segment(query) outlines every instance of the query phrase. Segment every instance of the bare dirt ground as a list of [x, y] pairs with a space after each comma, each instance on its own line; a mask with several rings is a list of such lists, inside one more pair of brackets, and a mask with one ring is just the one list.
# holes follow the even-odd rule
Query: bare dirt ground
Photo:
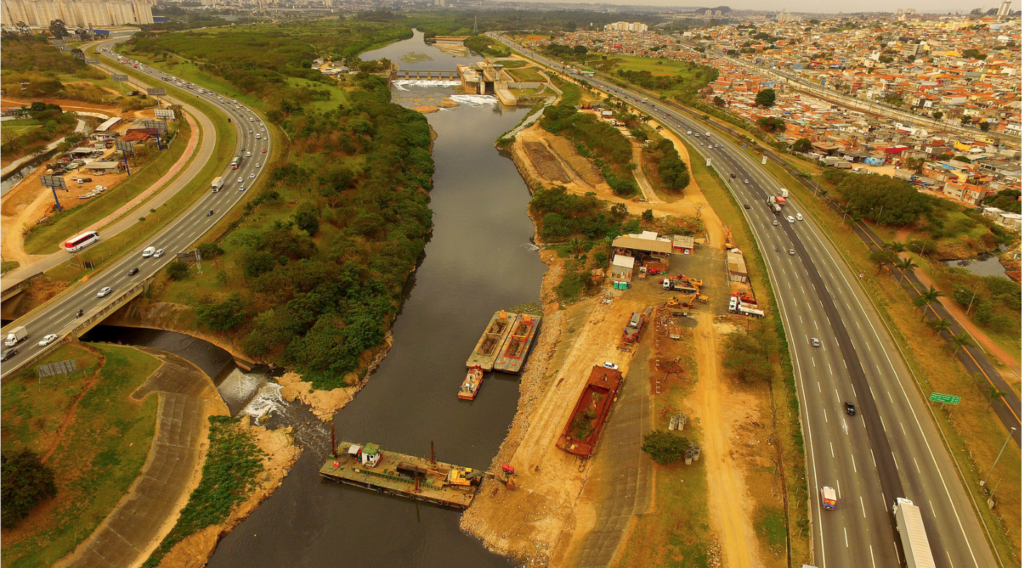
[[564, 183], [569, 182], [571, 178], [567, 175], [554, 155], [545, 145], [537, 141], [529, 141], [524, 143], [525, 150], [528, 154], [531, 161], [537, 169], [539, 174], [546, 180], [555, 183]]
[[698, 375], [696, 388], [691, 398], [696, 409], [696, 416], [703, 430], [702, 456], [706, 460], [709, 508], [713, 524], [718, 530], [724, 557], [724, 565], [728, 567], [758, 567], [762, 565], [757, 554], [757, 541], [751, 520], [751, 500], [744, 480], [743, 467], [735, 459], [733, 441], [736, 437], [735, 426], [756, 404], [756, 400], [737, 401], [737, 393], [728, 388], [719, 368], [720, 353], [718, 336], [723, 327], [714, 325], [714, 316], [706, 312], [697, 313], [698, 326], [694, 335]]
[[[560, 537], [576, 526], [575, 508], [587, 474], [587, 463], [557, 448], [555, 444], [594, 365], [608, 360], [616, 363], [626, 372], [633, 354], [617, 350], [623, 326], [632, 312], [644, 307], [641, 302], [614, 298], [610, 304], [601, 303], [601, 296], [583, 301], [563, 311], [552, 299], [551, 288], [560, 280], [561, 266], [551, 268], [545, 276], [542, 300], [546, 302], [544, 331], [523, 376], [520, 406], [511, 431], [491, 468], [496, 470], [505, 462], [515, 467], [517, 489], [509, 490], [499, 481], [485, 481], [471, 508], [463, 516], [462, 527], [483, 539], [488, 548], [533, 564], [546, 564]], [[550, 250], [541, 255], [548, 264], [560, 262]]]

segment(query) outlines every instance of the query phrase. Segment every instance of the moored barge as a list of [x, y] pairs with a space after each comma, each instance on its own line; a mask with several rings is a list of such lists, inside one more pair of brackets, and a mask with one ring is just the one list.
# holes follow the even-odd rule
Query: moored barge
[[519, 373], [525, 363], [541, 322], [542, 317], [524, 313], [520, 314], [519, 318], [513, 326], [510, 334], [494, 364], [494, 370], [511, 374]]
[[503, 310], [499, 310], [493, 316], [473, 351], [466, 364], [467, 368], [480, 367], [485, 373], [494, 370], [494, 364], [518, 319], [518, 314], [508, 313]]
[[381, 450], [376, 444], [359, 444], [343, 441], [336, 447], [336, 455], [328, 458], [320, 471], [320, 476], [331, 480], [430, 503], [463, 510], [469, 507], [485, 474], [481, 471], [400, 453]]

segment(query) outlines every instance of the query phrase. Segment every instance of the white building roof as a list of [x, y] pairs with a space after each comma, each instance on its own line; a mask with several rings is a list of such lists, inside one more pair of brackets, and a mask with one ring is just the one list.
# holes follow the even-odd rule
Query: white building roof
[[630, 256], [620, 255], [615, 255], [612, 262], [613, 266], [632, 270], [634, 266], [635, 262], [634, 258]]
[[97, 127], [96, 132], [105, 132], [111, 127], [122, 120], [120, 117], [112, 117], [101, 124]]

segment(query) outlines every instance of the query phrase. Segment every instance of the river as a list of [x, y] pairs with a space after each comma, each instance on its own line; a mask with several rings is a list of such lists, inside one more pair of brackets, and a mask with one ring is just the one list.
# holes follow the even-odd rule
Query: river
[[[516, 377], [489, 375], [474, 402], [459, 401], [455, 395], [465, 374], [465, 361], [494, 311], [537, 300], [544, 267], [530, 242], [535, 230], [526, 213], [530, 194], [512, 162], [498, 154], [493, 145], [495, 138], [515, 126], [527, 109], [502, 110], [493, 102], [470, 98], [468, 103], [427, 116], [437, 135], [433, 152], [436, 170], [431, 198], [435, 227], [401, 313], [393, 326], [394, 344], [387, 357], [354, 400], [334, 417], [338, 439], [378, 443], [386, 449], [427, 456], [433, 439], [439, 460], [476, 468], [487, 468], [506, 435], [517, 406], [519, 390]], [[478, 540], [460, 531], [457, 512], [321, 480], [317, 472], [326, 457], [325, 446], [307, 447], [282, 486], [234, 531], [221, 541], [210, 562], [210, 567], [315, 567], [328, 566], [393, 567], [510, 566], [509, 560], [487, 551]], [[480, 58], [455, 58], [423, 43], [419, 32], [416, 37], [364, 55], [368, 60], [386, 56], [400, 62], [402, 55], [416, 51], [433, 59], [402, 67], [445, 71]], [[406, 85], [393, 88], [395, 101], [413, 107], [455, 92], [454, 87]]]

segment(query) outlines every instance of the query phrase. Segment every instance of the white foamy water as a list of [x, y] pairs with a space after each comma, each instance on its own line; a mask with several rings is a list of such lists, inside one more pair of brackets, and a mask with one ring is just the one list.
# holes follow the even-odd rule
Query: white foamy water
[[404, 80], [397, 80], [392, 82], [392, 85], [403, 91], [408, 91], [407, 86], [412, 87], [441, 86], [458, 86], [462, 84], [462, 82], [457, 80], [425, 79], [408, 79]]
[[280, 412], [286, 403], [281, 395], [281, 385], [274, 383], [269, 383], [264, 379], [256, 394], [240, 412], [238, 416], [247, 415], [257, 420], [265, 416], [270, 416], [275, 412]]
[[226, 403], [231, 407], [237, 408], [243, 406], [253, 398], [262, 385], [266, 384], [266, 379], [260, 374], [248, 374], [244, 373], [236, 367], [221, 383], [217, 388]]
[[451, 100], [460, 104], [464, 104], [478, 107], [496, 103], [498, 99], [492, 95], [462, 95], [456, 94], [449, 97]]

